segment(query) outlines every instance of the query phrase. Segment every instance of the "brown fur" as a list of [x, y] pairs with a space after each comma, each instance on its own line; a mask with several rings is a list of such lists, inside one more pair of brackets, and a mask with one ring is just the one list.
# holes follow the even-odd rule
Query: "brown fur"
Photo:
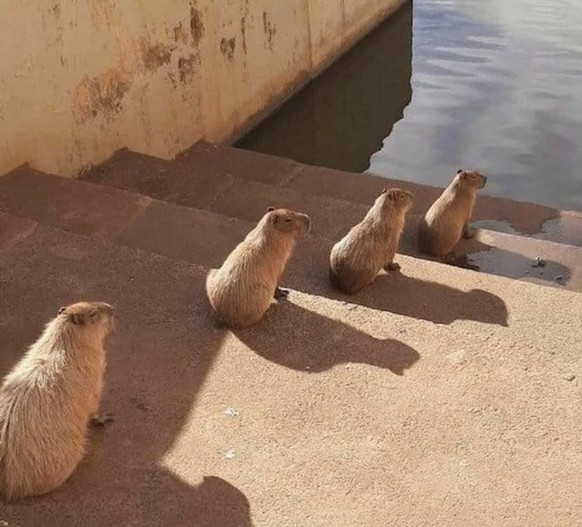
[[210, 303], [221, 320], [230, 327], [246, 327], [258, 322], [267, 311], [274, 297], [284, 294], [278, 287], [287, 262], [292, 252], [296, 239], [309, 231], [311, 222], [307, 215], [284, 209], [276, 210], [270, 207], [259, 223], [233, 251], [218, 270], [212, 270], [207, 277], [206, 288]]
[[410, 192], [397, 189], [384, 189], [362, 221], [351, 229], [346, 236], [333, 246], [330, 256], [330, 278], [333, 286], [346, 294], [354, 294], [371, 284], [381, 269], [392, 270], [399, 270], [399, 265], [393, 262], [403, 228], [406, 214], [412, 204], [412, 196]]
[[487, 178], [481, 173], [471, 170], [459, 170], [451, 183], [420, 220], [418, 225], [417, 238], [419, 247], [422, 252], [437, 257], [443, 258], [450, 254], [460, 240], [462, 236], [469, 238], [473, 235], [473, 230], [470, 226], [470, 221], [476, 198], [477, 191], [485, 186]]
[[113, 310], [108, 304], [83, 302], [61, 308], [57, 317], [48, 323], [42, 335], [6, 377], [0, 391], [0, 492], [7, 500], [45, 494], [62, 485], [74, 471], [84, 454], [87, 428], [90, 419], [97, 416], [102, 387], [105, 359], [103, 340], [113, 327]]

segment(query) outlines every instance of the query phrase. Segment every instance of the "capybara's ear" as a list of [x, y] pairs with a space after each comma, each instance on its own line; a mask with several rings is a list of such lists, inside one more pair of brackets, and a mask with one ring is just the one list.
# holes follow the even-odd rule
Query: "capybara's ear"
[[71, 322], [76, 325], [80, 326], [84, 325], [86, 321], [85, 314], [81, 313], [72, 313], [70, 317]]
[[464, 171], [462, 170], [464, 169], [458, 169], [456, 173], [459, 174]]
[[275, 210], [275, 208], [271, 206], [267, 208], [267, 212], [271, 212]]
[[61, 306], [58, 311], [58, 315], [60, 315], [64, 313], [66, 309], [66, 306]]
[[387, 188], [383, 188], [381, 192], [381, 194], [383, 194], [387, 193], [388, 189]]

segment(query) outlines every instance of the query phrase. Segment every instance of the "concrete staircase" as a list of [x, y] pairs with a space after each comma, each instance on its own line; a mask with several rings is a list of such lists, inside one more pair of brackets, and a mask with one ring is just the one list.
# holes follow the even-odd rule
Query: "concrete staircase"
[[[417, 257], [424, 257], [416, 251], [414, 228], [418, 215], [426, 210], [442, 190], [398, 181], [302, 165], [289, 160], [242, 150], [198, 143], [172, 163], [124, 150], [120, 151], [108, 161], [83, 176], [83, 180], [135, 192], [184, 206], [202, 209], [254, 223], [273, 204], [305, 211], [314, 219], [314, 236], [336, 241], [361, 219], [381, 189], [387, 186], [400, 186], [415, 192], [415, 201], [401, 245], [401, 253]], [[459, 249], [473, 259], [481, 271], [581, 291], [582, 283], [582, 214], [558, 211], [547, 207], [481, 195], [474, 212], [477, 225], [486, 224], [474, 240], [463, 241]], [[536, 258], [546, 261], [545, 267], [536, 266]]]
[[[476, 219], [511, 226], [498, 233], [499, 224], [489, 224], [464, 249], [476, 257], [481, 273], [420, 259], [414, 247], [411, 220], [403, 241], [402, 273], [379, 278], [373, 287], [349, 299], [333, 291], [327, 283], [327, 256], [334, 241], [359, 220], [380, 189], [393, 183], [378, 178], [326, 170], [236, 149], [199, 144], [170, 162], [124, 150], [73, 181], [23, 167], [0, 178], [0, 326], [3, 341], [0, 374], [5, 374], [62, 304], [84, 298], [108, 300], [118, 307], [118, 329], [111, 339], [104, 408], [115, 414], [116, 423], [92, 435], [88, 457], [66, 486], [46, 498], [0, 507], [0, 525], [86, 525], [306, 526], [465, 525], [577, 525], [582, 512], [578, 489], [582, 471], [581, 315], [582, 311], [582, 216], [483, 196], [477, 204]], [[259, 326], [235, 333], [216, 327], [205, 298], [204, 279], [208, 268], [219, 264], [270, 205], [294, 208], [312, 215], [314, 232], [299, 243], [284, 282], [293, 289], [290, 299], [275, 306]], [[414, 215], [424, 211], [439, 190], [398, 182], [416, 193]], [[532, 267], [536, 257], [546, 260], [545, 267]]]

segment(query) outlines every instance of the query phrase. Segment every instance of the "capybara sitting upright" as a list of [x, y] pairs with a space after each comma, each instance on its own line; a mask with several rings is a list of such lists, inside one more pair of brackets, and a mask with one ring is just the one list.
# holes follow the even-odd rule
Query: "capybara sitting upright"
[[276, 209], [270, 207], [257, 225], [233, 251], [218, 270], [211, 270], [206, 281], [207, 294], [212, 307], [222, 321], [230, 327], [246, 327], [257, 323], [265, 314], [274, 298], [286, 297], [287, 291], [279, 287], [281, 278], [297, 238], [309, 232], [311, 224], [310, 218], [304, 214], [285, 209]]
[[451, 183], [420, 220], [418, 226], [417, 237], [419, 248], [423, 253], [444, 259], [449, 255], [462, 237], [469, 238], [474, 235], [474, 229], [469, 225], [476, 198], [477, 191], [485, 186], [487, 177], [477, 171], [459, 169]]
[[333, 286], [346, 294], [354, 294], [371, 284], [381, 269], [392, 270], [397, 270], [401, 267], [393, 261], [403, 228], [406, 214], [412, 204], [412, 193], [399, 189], [384, 189], [362, 221], [351, 229], [345, 237], [335, 244], [331, 251], [330, 258], [330, 278]]
[[113, 311], [109, 304], [81, 302], [60, 309], [56, 318], [48, 323], [42, 335], [6, 377], [0, 391], [0, 492], [7, 500], [45, 494], [62, 485], [73, 472], [84, 455], [87, 428], [90, 421], [100, 422], [99, 407], [105, 365], [104, 338], [113, 328]]

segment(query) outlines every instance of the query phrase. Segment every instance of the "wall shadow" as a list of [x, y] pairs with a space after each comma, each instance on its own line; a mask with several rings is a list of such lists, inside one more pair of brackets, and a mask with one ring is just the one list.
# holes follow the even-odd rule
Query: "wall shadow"
[[2, 337], [2, 352], [0, 356], [0, 375], [4, 376], [40, 334], [45, 323], [54, 317], [59, 306], [80, 299], [109, 300], [117, 309], [117, 328], [106, 344], [108, 362], [101, 410], [113, 413], [115, 421], [102, 430], [92, 431], [86, 456], [76, 472], [61, 488], [41, 498], [0, 506], [0, 519], [11, 525], [37, 526], [41, 517], [43, 526], [102, 525], [145, 526], [150, 525], [251, 526], [250, 505], [241, 490], [201, 468], [197, 471], [183, 468], [193, 483], [182, 480], [163, 466], [162, 461], [185, 426], [200, 389], [221, 347], [225, 332], [213, 329], [204, 291], [204, 272], [185, 263], [143, 253], [137, 259], [135, 252], [117, 246], [97, 245], [94, 241], [39, 226], [33, 234], [0, 257], [0, 333]]
[[412, 71], [412, 2], [407, 3], [343, 56], [276, 112], [236, 143], [238, 147], [293, 159], [302, 163], [357, 172], [361, 172], [368, 168], [371, 155], [382, 147], [383, 141], [391, 132], [393, 127], [403, 116], [403, 111], [412, 99], [411, 75]]
[[254, 327], [234, 332], [238, 339], [259, 355], [270, 361], [291, 369], [312, 373], [318, 373], [326, 371], [337, 365], [348, 363], [360, 363], [390, 370], [394, 374], [401, 376], [420, 359], [420, 354], [408, 345], [393, 339], [378, 339], [345, 324], [305, 309], [289, 301], [283, 301], [269, 310], [262, 323]]

